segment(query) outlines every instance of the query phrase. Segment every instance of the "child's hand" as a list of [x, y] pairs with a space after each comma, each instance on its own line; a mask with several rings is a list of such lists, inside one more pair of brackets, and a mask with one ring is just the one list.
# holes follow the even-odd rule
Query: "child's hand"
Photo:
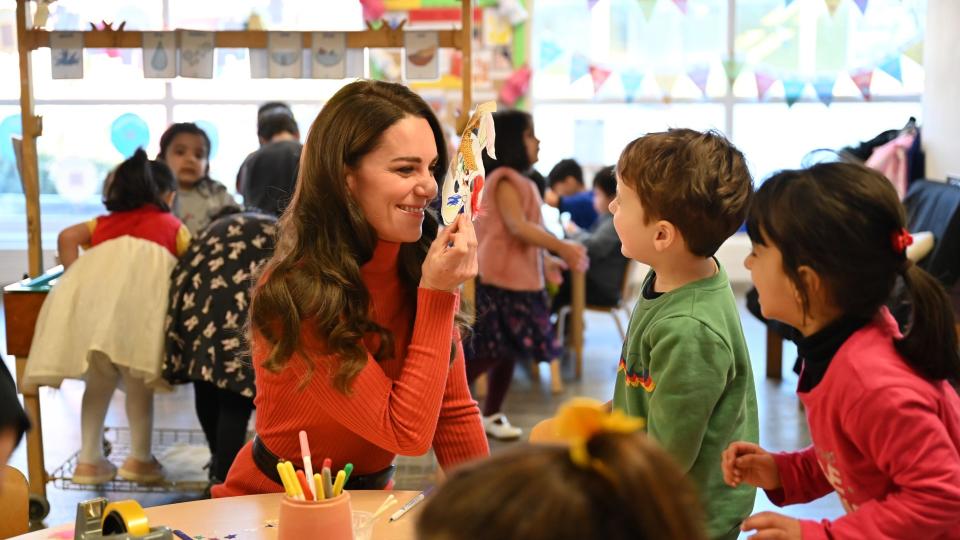
[[745, 442], [735, 442], [730, 444], [722, 454], [721, 464], [724, 480], [730, 487], [736, 487], [742, 482], [768, 490], [778, 489], [782, 485], [778, 469], [772, 455], [756, 444]]
[[566, 263], [571, 271], [585, 272], [589, 266], [589, 259], [587, 255], [586, 247], [579, 243], [567, 240], [563, 242], [563, 248], [558, 250], [558, 254]]
[[774, 512], [763, 512], [752, 516], [743, 522], [741, 529], [742, 531], [756, 530], [757, 533], [749, 537], [750, 539], [765, 540], [802, 540], [802, 531], [800, 521]]
[[555, 285], [560, 285], [563, 281], [563, 276], [562, 271], [568, 268], [567, 264], [561, 259], [548, 254], [544, 258], [544, 276], [548, 283]]

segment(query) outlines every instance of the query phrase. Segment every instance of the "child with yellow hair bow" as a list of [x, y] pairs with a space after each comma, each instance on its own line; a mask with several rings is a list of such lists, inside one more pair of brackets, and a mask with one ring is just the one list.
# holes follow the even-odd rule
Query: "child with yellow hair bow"
[[516, 538], [531, 540], [635, 539], [662, 540], [701, 540], [706, 539], [699, 502], [691, 486], [671, 459], [655, 443], [637, 431], [643, 422], [618, 412], [609, 413], [601, 402], [577, 397], [562, 407], [555, 419], [553, 444], [525, 445], [500, 453], [492, 458], [460, 468], [433, 496], [423, 510], [416, 525], [419, 540], [502, 540]]

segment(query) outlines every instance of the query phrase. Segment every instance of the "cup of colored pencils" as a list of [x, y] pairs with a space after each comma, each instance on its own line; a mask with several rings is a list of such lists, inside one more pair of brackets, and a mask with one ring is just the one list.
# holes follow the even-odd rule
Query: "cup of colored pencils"
[[347, 470], [340, 470], [334, 479], [331, 473], [329, 458], [325, 460], [319, 473], [312, 474], [312, 482], [308, 480], [307, 472], [312, 473], [312, 467], [307, 455], [304, 465], [306, 470], [296, 470], [291, 462], [284, 461], [277, 464], [277, 469], [283, 484], [285, 494], [281, 503], [278, 522], [278, 539], [289, 540], [308, 538], [324, 538], [353, 539], [352, 512], [349, 493], [343, 489], [346, 481]]

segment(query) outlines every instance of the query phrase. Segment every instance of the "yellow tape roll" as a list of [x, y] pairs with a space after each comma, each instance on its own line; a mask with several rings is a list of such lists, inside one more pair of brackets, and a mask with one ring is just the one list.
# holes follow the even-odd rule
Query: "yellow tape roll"
[[143, 509], [136, 500], [125, 500], [109, 503], [104, 510], [101, 526], [103, 535], [126, 532], [134, 536], [144, 536], [148, 534], [150, 529]]

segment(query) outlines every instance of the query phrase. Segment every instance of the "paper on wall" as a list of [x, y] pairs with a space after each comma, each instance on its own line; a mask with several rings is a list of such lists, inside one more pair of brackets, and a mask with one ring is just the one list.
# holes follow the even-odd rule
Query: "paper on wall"
[[405, 79], [410, 80], [435, 79], [439, 78], [439, 36], [437, 32], [408, 32], [404, 32]]
[[301, 34], [297, 32], [268, 32], [268, 74], [270, 78], [302, 78], [302, 41]]
[[312, 78], [341, 79], [346, 77], [347, 68], [346, 56], [347, 52], [346, 45], [346, 34], [341, 32], [314, 32], [312, 38], [311, 60], [312, 64]]
[[83, 32], [50, 32], [50, 39], [52, 79], [83, 79]]
[[145, 78], [175, 78], [177, 74], [177, 57], [176, 32], [142, 32], [142, 43], [143, 69]]
[[183, 77], [194, 78], [213, 78], [214, 32], [187, 30], [180, 30], [179, 75]]

